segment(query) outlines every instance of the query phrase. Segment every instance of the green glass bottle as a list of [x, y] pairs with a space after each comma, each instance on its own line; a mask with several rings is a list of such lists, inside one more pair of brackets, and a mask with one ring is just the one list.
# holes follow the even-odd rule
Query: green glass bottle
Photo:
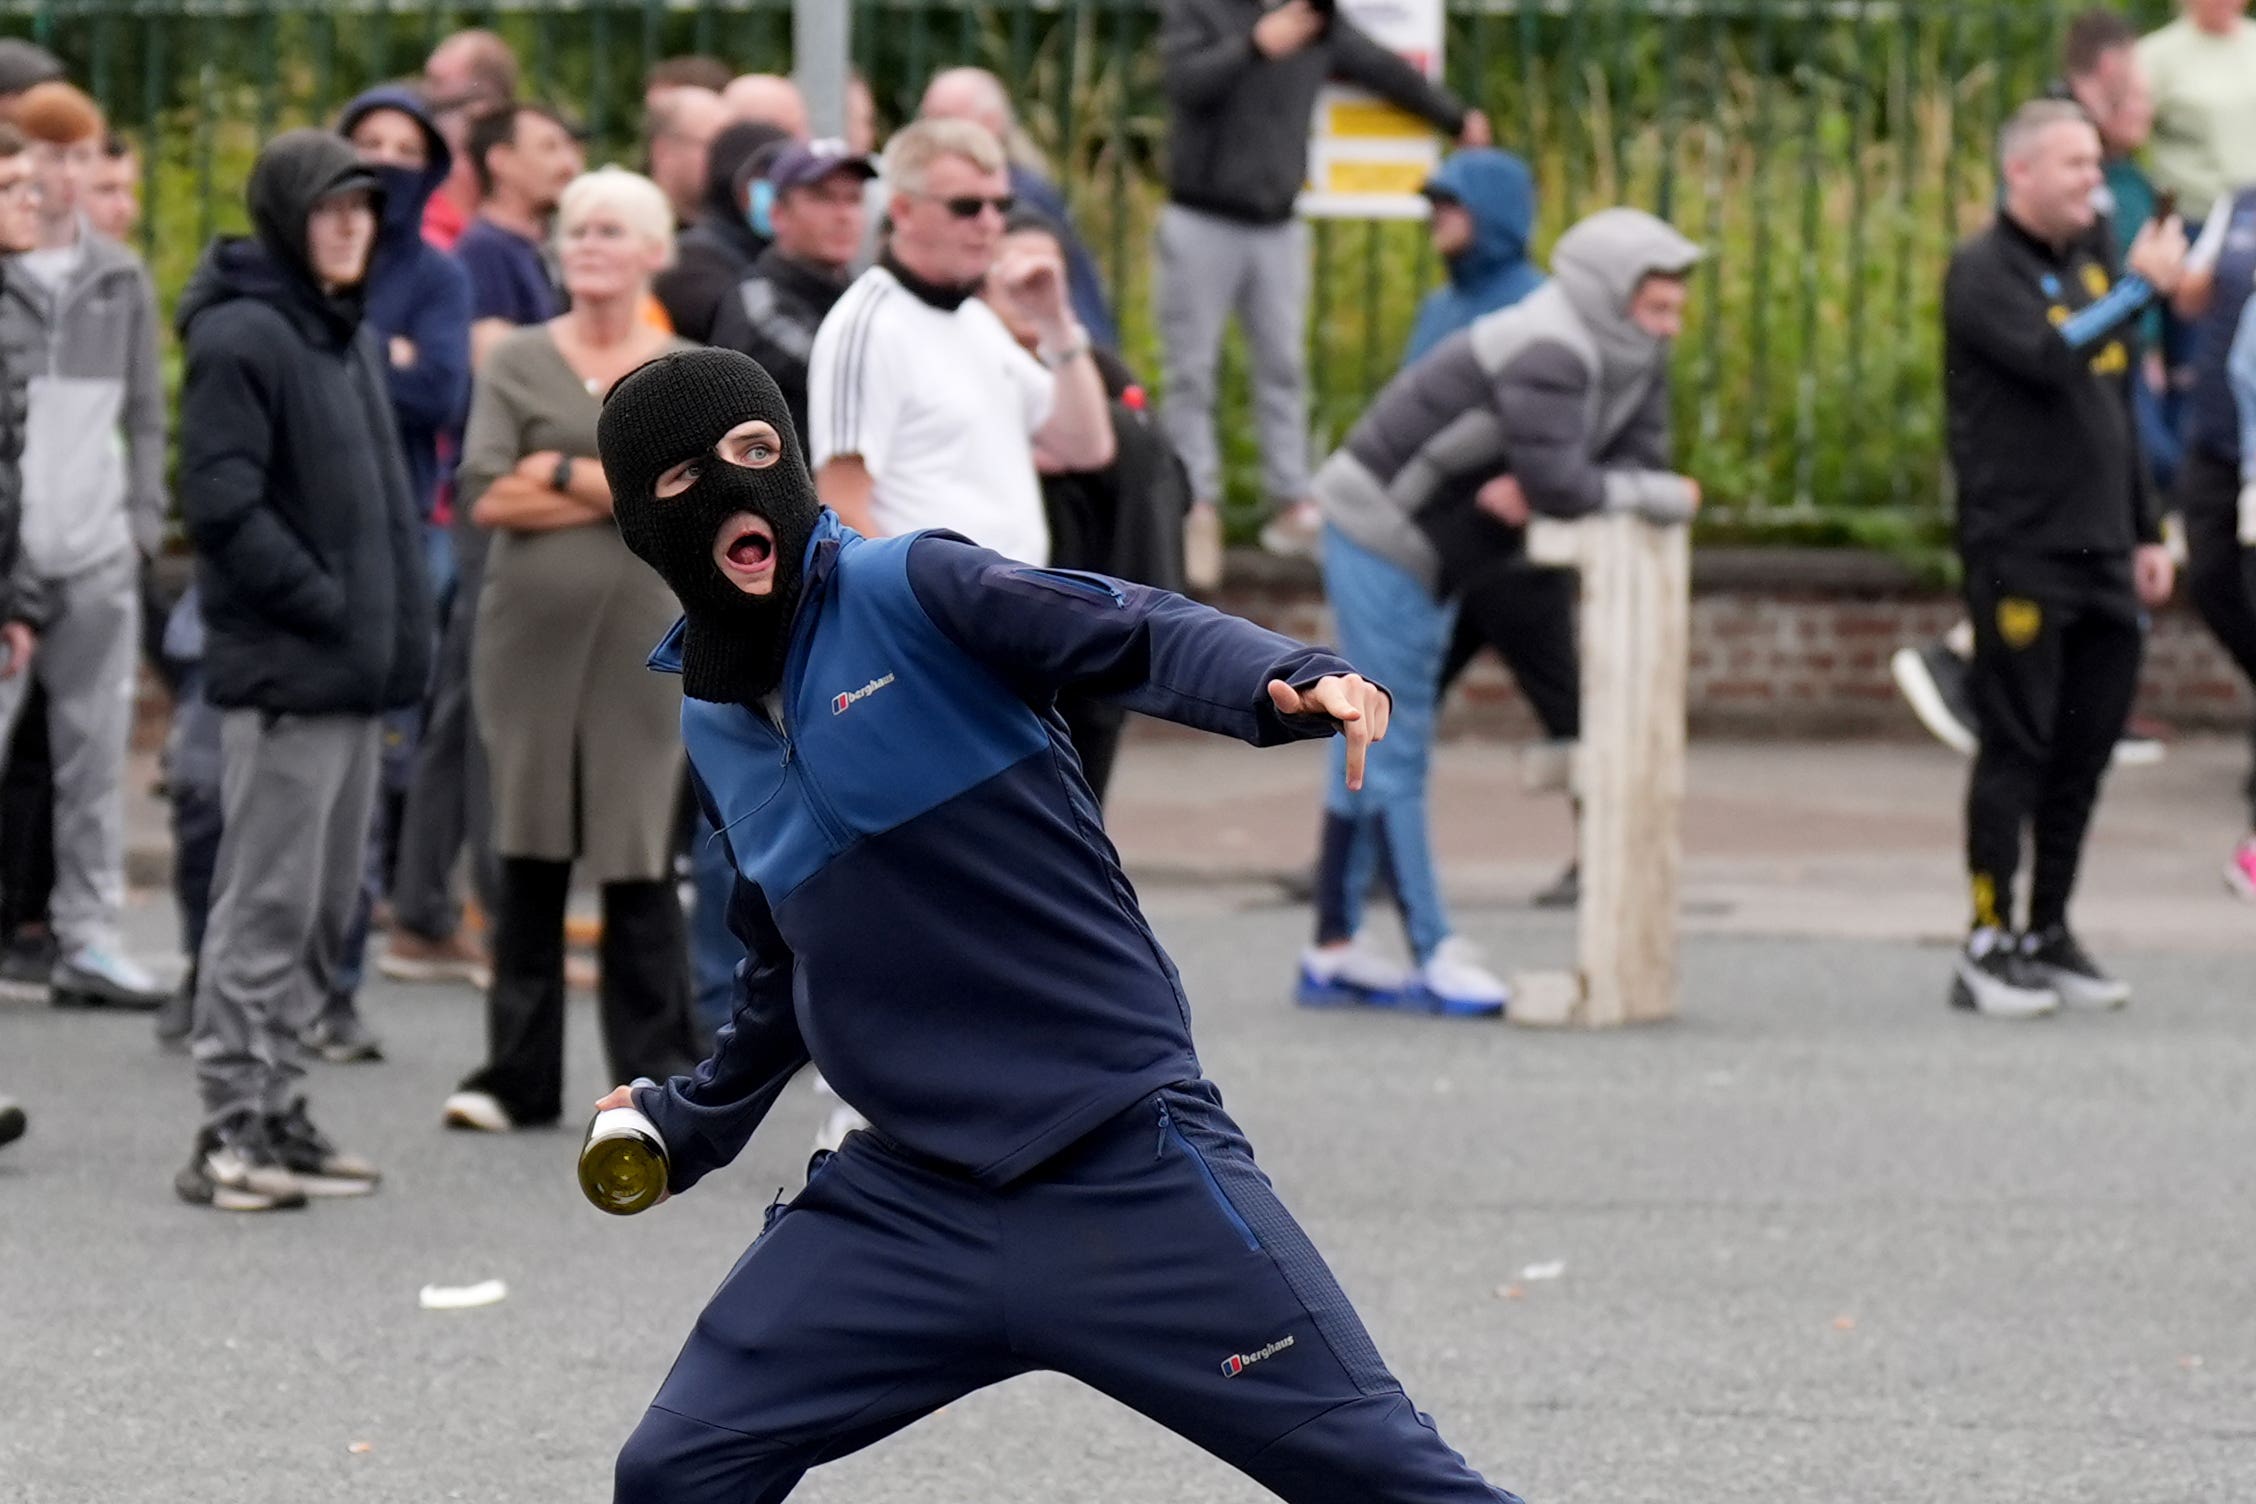
[[668, 1156], [662, 1140], [650, 1119], [632, 1107], [617, 1107], [598, 1113], [592, 1120], [578, 1160], [579, 1182], [588, 1200], [599, 1209], [617, 1215], [632, 1215], [655, 1205], [665, 1193], [669, 1174]]

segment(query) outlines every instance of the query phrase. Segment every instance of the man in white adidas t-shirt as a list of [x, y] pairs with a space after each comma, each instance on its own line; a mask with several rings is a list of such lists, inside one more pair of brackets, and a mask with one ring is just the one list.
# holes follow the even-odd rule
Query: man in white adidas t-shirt
[[[1090, 354], [1090, 340], [1072, 316], [1063, 266], [1054, 252], [1019, 252], [997, 264], [1011, 200], [1003, 148], [985, 128], [963, 120], [926, 120], [905, 128], [891, 139], [882, 158], [892, 232], [880, 261], [856, 280], [825, 319], [811, 352], [807, 442], [820, 498], [854, 528], [869, 537], [946, 527], [1011, 558], [1046, 565], [1050, 544], [1036, 469], [1036, 453], [1067, 470], [1099, 469], [1112, 462], [1114, 442], [1102, 381]], [[977, 294], [990, 269], [1039, 332], [1038, 350], [1029, 355]]]

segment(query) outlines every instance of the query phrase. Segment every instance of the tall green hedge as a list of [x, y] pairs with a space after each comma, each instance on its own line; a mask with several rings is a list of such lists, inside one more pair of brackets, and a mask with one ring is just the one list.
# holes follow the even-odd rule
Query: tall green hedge
[[[1451, 0], [1447, 72], [1453, 85], [1488, 109], [1501, 143], [1530, 158], [1542, 192], [1539, 250], [1579, 214], [1615, 201], [1656, 208], [1713, 249], [1677, 361], [1680, 451], [1716, 501], [1708, 529], [1737, 535], [1864, 542], [1917, 554], [1940, 539], [1948, 505], [1939, 398], [1939, 281], [1951, 243], [1988, 212], [1991, 141], [2004, 114], [2051, 79], [2065, 0]], [[650, 59], [707, 50], [746, 70], [788, 68], [789, 0], [597, 5], [528, 0], [505, 6], [336, 7], [313, 0], [68, 0], [38, 11], [45, 36], [108, 102], [119, 125], [150, 145], [148, 250], [162, 289], [175, 293], [209, 234], [242, 227], [241, 187], [259, 140], [278, 127], [319, 119], [364, 85], [415, 71], [432, 41], [459, 24], [492, 24], [516, 42], [533, 92], [576, 109], [597, 131], [596, 155], [632, 161], [641, 76]], [[931, 70], [959, 61], [987, 64], [1016, 86], [1029, 136], [1049, 158], [1113, 284], [1131, 361], [1157, 380], [1147, 253], [1165, 144], [1153, 0], [855, 0], [855, 53], [889, 123], [906, 118]], [[1312, 346], [1317, 446], [1336, 440], [1396, 364], [1417, 298], [1438, 273], [1417, 225], [1322, 225]], [[1258, 476], [1233, 340], [1224, 423], [1233, 504], [1257, 508]], [[2165, 19], [2169, 0], [2140, 0], [2128, 7], [2143, 24]]]

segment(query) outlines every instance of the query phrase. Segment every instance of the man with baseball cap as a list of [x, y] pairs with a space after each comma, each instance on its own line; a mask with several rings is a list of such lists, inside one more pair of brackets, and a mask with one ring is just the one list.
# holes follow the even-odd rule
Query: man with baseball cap
[[808, 412], [808, 369], [816, 333], [853, 279], [853, 262], [866, 234], [866, 184], [878, 175], [875, 164], [834, 138], [786, 145], [769, 163], [764, 177], [752, 183], [753, 201], [765, 200], [774, 239], [730, 298], [724, 299], [714, 322], [711, 344], [744, 352], [766, 368], [784, 394], [796, 431], [806, 432]]

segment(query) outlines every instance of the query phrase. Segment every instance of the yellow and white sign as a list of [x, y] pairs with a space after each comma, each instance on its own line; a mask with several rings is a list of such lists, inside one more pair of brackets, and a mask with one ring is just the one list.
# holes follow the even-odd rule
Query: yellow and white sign
[[[1423, 218], [1429, 207], [1417, 191], [1438, 164], [1443, 150], [1440, 136], [1430, 123], [1360, 88], [1332, 82], [1319, 93], [1312, 124], [1309, 181], [1298, 202], [1300, 214], [1312, 218]], [[1396, 53], [1430, 79], [1440, 79], [1443, 64], [1444, 0], [1336, 0], [1337, 15]]]

